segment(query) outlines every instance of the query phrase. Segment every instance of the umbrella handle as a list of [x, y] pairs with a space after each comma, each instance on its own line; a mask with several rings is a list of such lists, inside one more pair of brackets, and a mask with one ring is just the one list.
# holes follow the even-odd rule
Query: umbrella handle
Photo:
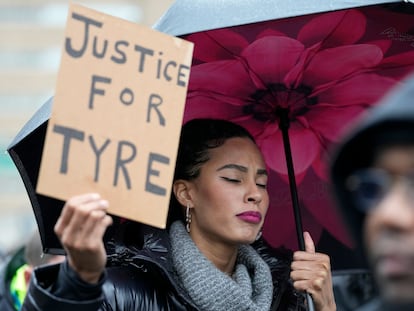
[[307, 305], [307, 310], [310, 311], [315, 311], [315, 309], [313, 301], [311, 295], [309, 293], [305, 293], [306, 297]]
[[278, 113], [279, 117], [279, 127], [282, 133], [287, 169], [289, 181], [290, 191], [295, 222], [295, 226], [297, 235], [299, 249], [302, 251], [305, 251], [305, 246], [303, 234], [303, 230], [301, 213], [300, 208], [294, 169], [292, 156], [289, 135], [288, 130], [290, 125], [289, 114], [288, 109], [279, 109]]
[[[292, 157], [291, 153], [290, 142], [288, 133], [289, 125], [289, 118], [288, 113], [290, 112], [286, 109], [280, 109], [279, 113], [280, 119], [279, 127], [282, 132], [286, 161], [288, 172], [289, 182], [291, 193], [292, 202], [295, 219], [295, 223], [297, 234], [298, 242], [300, 250], [305, 251], [305, 244], [303, 234], [303, 230], [301, 216], [296, 183], [294, 170]], [[305, 292], [307, 304], [307, 311], [315, 311], [314, 304], [311, 296], [309, 293]]]

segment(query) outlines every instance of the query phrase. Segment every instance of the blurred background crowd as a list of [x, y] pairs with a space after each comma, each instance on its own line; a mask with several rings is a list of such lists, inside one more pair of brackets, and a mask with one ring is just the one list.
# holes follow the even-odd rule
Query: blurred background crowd
[[[29, 200], [19, 175], [6, 150], [13, 138], [24, 124], [45, 101], [53, 94], [58, 70], [69, 1], [65, 0], [0, 0], [0, 135], [0, 253], [6, 253], [18, 247], [36, 226]], [[76, 2], [90, 8], [148, 26], [152, 26], [171, 4], [173, 0], [85, 0]]]

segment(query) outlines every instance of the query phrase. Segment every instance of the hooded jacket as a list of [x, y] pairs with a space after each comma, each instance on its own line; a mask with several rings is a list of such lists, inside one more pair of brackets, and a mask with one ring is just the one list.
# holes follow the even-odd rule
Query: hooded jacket
[[[135, 231], [133, 235], [141, 237], [141, 241], [136, 241], [132, 244], [116, 241], [108, 245], [108, 260], [105, 279], [97, 286], [87, 284], [78, 279], [68, 267], [67, 263], [37, 269], [34, 273], [22, 310], [26, 311], [71, 310], [83, 311], [102, 310], [124, 311], [153, 310], [198, 310], [183, 288], [175, 281], [171, 259], [169, 255], [169, 240], [167, 232], [142, 225], [138, 227], [140, 232]], [[296, 292], [289, 280], [290, 268], [292, 253], [285, 249], [276, 249], [269, 247], [263, 239], [255, 242], [253, 246], [270, 267], [273, 279], [274, 294], [272, 310], [282, 310], [286, 311], [305, 310], [303, 303], [303, 295]], [[132, 232], [127, 233], [131, 237]]]
[[348, 133], [342, 143], [337, 149], [334, 155], [330, 170], [330, 176], [333, 186], [333, 191], [336, 198], [338, 207], [349, 227], [357, 247], [363, 254], [362, 231], [365, 214], [357, 209], [345, 185], [348, 176], [356, 170], [362, 168], [370, 166], [374, 157], [378, 151], [378, 148], [391, 142], [396, 143], [409, 143], [414, 145], [414, 75], [404, 81], [383, 98], [376, 106], [367, 111]]
[[[374, 158], [381, 148], [393, 144], [407, 144], [414, 145], [414, 74], [389, 93], [374, 107], [367, 111], [348, 133], [348, 134], [337, 149], [330, 167], [330, 176], [332, 183], [333, 193], [337, 201], [337, 204], [354, 240], [357, 251], [360, 255], [362, 261], [368, 266], [362, 238], [365, 218], [365, 214], [357, 208], [346, 186], [347, 179], [352, 173], [358, 169], [368, 167], [372, 165]], [[396, 307], [395, 305], [390, 306], [380, 302], [378, 297], [367, 310], [407, 310], [400, 306]], [[408, 310], [412, 310], [413, 306], [409, 306]]]

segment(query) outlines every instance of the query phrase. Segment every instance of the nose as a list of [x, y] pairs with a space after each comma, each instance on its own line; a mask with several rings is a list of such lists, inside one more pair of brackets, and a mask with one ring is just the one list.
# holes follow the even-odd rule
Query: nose
[[414, 231], [414, 209], [411, 194], [407, 193], [407, 190], [402, 183], [394, 186], [374, 209], [370, 212], [368, 216], [373, 227], [377, 230], [392, 232]]
[[256, 204], [260, 203], [263, 199], [263, 189], [260, 188], [256, 183], [257, 182], [251, 182], [247, 188], [246, 194], [245, 195], [245, 199], [247, 202], [251, 202]]

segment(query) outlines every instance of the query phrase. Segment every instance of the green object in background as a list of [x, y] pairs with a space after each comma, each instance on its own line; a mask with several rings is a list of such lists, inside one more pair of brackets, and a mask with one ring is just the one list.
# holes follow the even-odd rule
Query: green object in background
[[16, 310], [20, 310], [22, 304], [26, 294], [27, 290], [27, 288], [24, 274], [25, 270], [28, 265], [26, 264], [25, 264], [19, 268], [13, 278], [10, 285], [10, 289], [14, 302], [14, 306]]

